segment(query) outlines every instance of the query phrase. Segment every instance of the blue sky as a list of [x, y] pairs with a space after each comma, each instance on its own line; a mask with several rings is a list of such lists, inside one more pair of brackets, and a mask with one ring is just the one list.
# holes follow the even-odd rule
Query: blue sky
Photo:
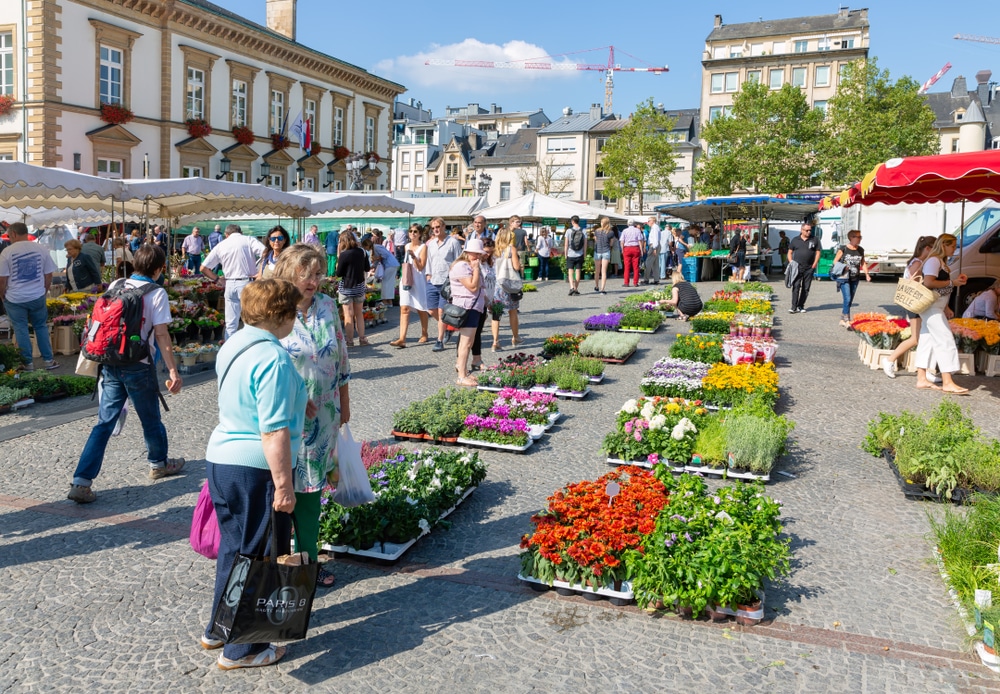
[[[617, 62], [624, 66], [669, 65], [669, 74], [615, 73], [614, 112], [626, 114], [648, 96], [670, 108], [697, 108], [700, 94], [701, 55], [716, 12], [728, 23], [836, 13], [837, 2], [805, 0], [795, 3], [768, 0], [752, 3], [724, 0], [711, 3], [672, 3], [638, 0], [614, 3], [580, 2], [570, 3], [509, 1], [493, 5], [478, 3], [434, 4], [391, 2], [378, 4], [379, 13], [365, 17], [356, 9], [365, 5], [316, 0], [298, 0], [298, 42], [408, 86], [404, 99], [413, 97], [439, 117], [447, 106], [496, 103], [506, 111], [543, 109], [554, 120], [567, 105], [578, 111], [605, 100], [602, 72], [505, 70], [424, 66], [425, 58], [488, 60], [530, 59], [548, 55], [567, 62], [607, 64], [608, 50], [582, 51], [615, 45]], [[868, 3], [872, 54], [894, 79], [905, 74], [922, 83], [949, 61], [953, 67], [930, 91], [947, 91], [954, 77], [962, 74], [973, 87], [978, 70], [993, 69], [995, 81], [1000, 81], [1000, 45], [953, 40], [955, 33], [1000, 35], [1000, 25], [984, 22], [983, 5], [962, 0], [943, 5], [922, 0], [873, 0]], [[265, 23], [265, 0], [213, 0], [218, 4], [261, 24]]]

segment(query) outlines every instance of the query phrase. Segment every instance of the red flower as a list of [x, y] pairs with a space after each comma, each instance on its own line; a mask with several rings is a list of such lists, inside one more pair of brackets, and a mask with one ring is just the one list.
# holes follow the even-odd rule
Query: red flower
[[112, 124], [125, 124], [132, 121], [135, 118], [133, 112], [121, 104], [102, 103], [100, 107], [101, 114], [100, 117], [102, 121]]
[[237, 142], [243, 145], [248, 146], [252, 145], [255, 141], [255, 137], [252, 130], [246, 126], [235, 126], [232, 131], [233, 135]]

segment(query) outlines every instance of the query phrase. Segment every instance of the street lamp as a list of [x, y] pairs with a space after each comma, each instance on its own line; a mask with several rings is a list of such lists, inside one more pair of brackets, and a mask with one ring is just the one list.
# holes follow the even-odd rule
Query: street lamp
[[485, 196], [488, 192], [491, 185], [492, 177], [485, 172], [480, 172], [476, 181], [477, 192], [479, 196]]
[[356, 154], [344, 160], [346, 165], [351, 190], [360, 190], [363, 184], [364, 172], [366, 168], [375, 169], [377, 161], [374, 155], [369, 158], [362, 154]]
[[255, 181], [259, 184], [263, 182], [269, 178], [270, 174], [270, 164], [265, 159], [260, 165], [260, 177]]
[[327, 167], [325, 171], [325, 182], [323, 186], [325, 188], [331, 188], [334, 184], [335, 178], [335, 174], [332, 167], [333, 167], [334, 162], [331, 162]]
[[301, 164], [296, 169], [296, 185], [297, 189], [301, 190], [304, 181], [305, 169]]
[[225, 177], [228, 179], [231, 169], [231, 161], [228, 157], [224, 156], [220, 161], [220, 173], [216, 176], [216, 180], [219, 180]]

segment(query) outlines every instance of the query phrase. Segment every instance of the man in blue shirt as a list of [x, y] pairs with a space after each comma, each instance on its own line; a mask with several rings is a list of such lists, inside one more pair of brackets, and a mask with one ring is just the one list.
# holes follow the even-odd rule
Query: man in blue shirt
[[209, 250], [214, 249], [223, 239], [224, 241], [224, 236], [221, 230], [221, 225], [216, 224], [214, 228], [213, 232], [209, 234], [208, 239]]

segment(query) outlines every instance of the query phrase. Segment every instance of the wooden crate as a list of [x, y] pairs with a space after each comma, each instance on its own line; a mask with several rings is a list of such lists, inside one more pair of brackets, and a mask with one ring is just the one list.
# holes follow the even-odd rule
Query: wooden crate
[[1000, 375], [1000, 355], [992, 355], [984, 353], [985, 359], [984, 366], [982, 370], [986, 376], [991, 377]]
[[54, 353], [64, 355], [71, 355], [79, 352], [80, 345], [74, 330], [71, 326], [57, 326], [52, 332], [52, 345]]
[[911, 349], [904, 355], [903, 360], [904, 367], [907, 372], [912, 373], [916, 373], [916, 348]]
[[889, 357], [894, 350], [890, 349], [880, 349], [870, 348], [867, 363], [871, 370], [881, 369], [881, 359], [884, 357]]
[[960, 366], [959, 373], [963, 375], [975, 375], [976, 371], [975, 362], [975, 354], [966, 354], [960, 353], [959, 355]]

